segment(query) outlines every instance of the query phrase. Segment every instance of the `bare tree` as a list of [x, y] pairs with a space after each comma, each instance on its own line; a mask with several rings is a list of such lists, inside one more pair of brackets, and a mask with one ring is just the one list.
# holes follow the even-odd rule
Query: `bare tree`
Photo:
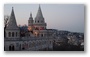
[[8, 24], [9, 20], [10, 17], [8, 15], [4, 15], [4, 37], [6, 37], [6, 33], [5, 30]]
[[4, 27], [5, 29], [8, 24], [9, 20], [9, 16], [7, 15], [5, 15], [4, 18]]

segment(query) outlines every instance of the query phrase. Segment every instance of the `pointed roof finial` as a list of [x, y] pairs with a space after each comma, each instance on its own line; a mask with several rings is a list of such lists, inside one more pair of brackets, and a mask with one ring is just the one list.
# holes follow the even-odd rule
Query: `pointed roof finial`
[[13, 6], [12, 9], [10, 17], [8, 24], [7, 29], [18, 29], [15, 16]]
[[13, 7], [12, 8], [13, 10]]
[[14, 16], [14, 10], [12, 6], [12, 9], [11, 16]]
[[37, 10], [41, 10], [40, 3], [39, 5], [39, 9]]
[[30, 15], [29, 19], [33, 19], [32, 14], [30, 11]]
[[40, 3], [39, 6], [40, 8]]
[[30, 11], [30, 17], [32, 17], [32, 13]]
[[38, 13], [37, 11], [36, 19], [43, 18], [43, 16], [40, 5], [39, 3]]
[[12, 9], [13, 11], [13, 6]]

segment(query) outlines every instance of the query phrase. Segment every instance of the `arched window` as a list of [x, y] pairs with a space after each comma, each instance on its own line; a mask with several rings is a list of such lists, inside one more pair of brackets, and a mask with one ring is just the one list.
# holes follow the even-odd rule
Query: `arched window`
[[35, 46], [35, 43], [33, 41], [32, 46]]
[[17, 31], [16, 33], [16, 38], [17, 36]]
[[14, 45], [10, 45], [9, 47], [9, 51], [14, 51], [15, 50]]
[[50, 45], [52, 43], [50, 40]]
[[30, 34], [29, 35], [30, 37]]
[[10, 33], [9, 31], [8, 36], [11, 37], [11, 32]]
[[41, 34], [41, 37], [43, 37], [43, 34]]
[[14, 37], [14, 32], [12, 32], [12, 37]]
[[39, 19], [38, 22], [39, 24]]
[[39, 30], [39, 28], [37, 27], [35, 27], [35, 30]]
[[30, 21], [27, 22], [30, 23]]

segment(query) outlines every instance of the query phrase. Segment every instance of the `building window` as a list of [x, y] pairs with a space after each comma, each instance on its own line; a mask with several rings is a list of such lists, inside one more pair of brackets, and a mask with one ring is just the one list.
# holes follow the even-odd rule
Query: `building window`
[[46, 34], [43, 35], [46, 36]]
[[36, 26], [35, 30], [39, 30], [38, 26], [37, 28]]
[[17, 36], [17, 31], [16, 33], [16, 38]]
[[29, 35], [30, 37], [30, 34]]
[[14, 32], [12, 32], [12, 37], [14, 37]]
[[50, 40], [50, 45], [52, 43]]
[[11, 37], [11, 32], [10, 33], [9, 31], [8, 36]]
[[41, 37], [43, 37], [43, 34], [41, 34]]
[[44, 30], [44, 27], [40, 27], [40, 30]]
[[39, 24], [39, 21], [38, 22]]
[[29, 21], [28, 21], [29, 23], [31, 22]]

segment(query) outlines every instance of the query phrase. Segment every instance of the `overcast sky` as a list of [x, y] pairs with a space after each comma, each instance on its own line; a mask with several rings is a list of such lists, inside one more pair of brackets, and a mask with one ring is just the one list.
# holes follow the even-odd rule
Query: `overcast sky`
[[[85, 6], [82, 4], [40, 4], [43, 15], [46, 23], [47, 23], [47, 28], [51, 29], [54, 28], [52, 29], [65, 30], [75, 32], [84, 32], [84, 17], [85, 11], [84, 13], [85, 9]], [[16, 19], [18, 25], [25, 25], [26, 24], [27, 25], [28, 24], [28, 20], [30, 15], [30, 12], [32, 12], [32, 15], [35, 20], [35, 17], [37, 13], [39, 5], [39, 4], [5, 4], [4, 7], [4, 15], [10, 15], [11, 13], [12, 7], [14, 7], [14, 11]]]

